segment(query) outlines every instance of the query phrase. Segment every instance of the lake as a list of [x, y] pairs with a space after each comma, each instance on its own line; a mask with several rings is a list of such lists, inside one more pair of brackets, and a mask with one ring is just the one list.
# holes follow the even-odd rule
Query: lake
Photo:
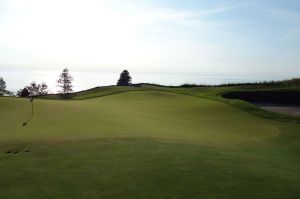
[[[186, 83], [195, 84], [216, 85], [228, 83], [241, 83], [262, 81], [279, 80], [288, 79], [283, 77], [264, 77], [226, 76], [217, 75], [179, 74], [151, 73], [137, 73], [133, 72], [129, 74], [131, 74], [133, 83], [152, 83], [166, 85], [170, 85], [174, 86], [184, 84]], [[15, 92], [31, 82], [34, 81], [38, 83], [45, 82], [49, 87], [50, 92], [57, 92], [59, 88], [56, 85], [56, 81], [59, 77], [60, 71], [52, 71], [42, 70], [38, 71], [1, 71], [0, 76], [2, 76], [6, 82], [7, 86], [7, 89]], [[120, 73], [114, 72], [84, 72], [72, 71], [70, 72], [74, 79], [74, 91], [78, 91], [87, 89], [98, 86], [115, 85], [119, 77]]]

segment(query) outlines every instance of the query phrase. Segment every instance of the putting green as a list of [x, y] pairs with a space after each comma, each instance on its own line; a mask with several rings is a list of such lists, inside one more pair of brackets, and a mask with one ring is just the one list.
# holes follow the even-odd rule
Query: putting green
[[0, 98], [0, 177], [5, 180], [0, 181], [0, 198], [169, 198], [300, 198], [300, 125], [269, 120], [252, 115], [232, 106], [219, 102], [202, 98], [161, 91], [130, 91], [97, 98], [81, 100], [34, 100], [34, 115], [25, 128], [21, 124], [29, 118], [31, 109], [29, 100], [16, 98]]

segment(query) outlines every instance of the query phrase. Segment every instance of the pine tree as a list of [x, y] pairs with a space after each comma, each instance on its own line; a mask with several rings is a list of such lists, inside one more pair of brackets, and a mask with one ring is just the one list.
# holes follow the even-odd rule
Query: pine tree
[[65, 94], [68, 93], [72, 92], [73, 91], [72, 89], [73, 85], [72, 84], [73, 78], [69, 73], [69, 71], [66, 67], [60, 75], [58, 80], [57, 81], [58, 87], [62, 88], [60, 92]]
[[7, 93], [6, 88], [6, 82], [2, 79], [4, 78], [0, 77], [0, 96], [2, 96], [6, 94]]
[[117, 86], [126, 86], [131, 85], [131, 79], [132, 79], [128, 71], [126, 70], [124, 70], [120, 75], [120, 77], [117, 83]]

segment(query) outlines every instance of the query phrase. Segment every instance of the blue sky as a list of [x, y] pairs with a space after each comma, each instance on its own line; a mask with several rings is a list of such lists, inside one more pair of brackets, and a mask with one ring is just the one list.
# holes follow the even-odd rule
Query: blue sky
[[[227, 0], [187, 0], [183, 1], [157, 0], [80, 0], [0, 0], [0, 72], [15, 71], [26, 71], [26, 75], [33, 71], [59, 71], [66, 66], [77, 72], [119, 72], [125, 67], [133, 73], [179, 74], [208, 75], [246, 77], [262, 77], [287, 78], [300, 76], [300, 0], [252, 0], [247, 1]], [[35, 76], [25, 76], [33, 80]]]

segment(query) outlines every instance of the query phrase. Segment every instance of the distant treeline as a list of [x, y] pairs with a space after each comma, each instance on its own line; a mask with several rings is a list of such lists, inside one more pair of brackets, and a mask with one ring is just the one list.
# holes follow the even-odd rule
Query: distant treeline
[[289, 80], [273, 81], [266, 81], [242, 83], [230, 83], [215, 85], [206, 85], [188, 84], [183, 84], [178, 87], [182, 87], [186, 88], [201, 87], [223, 87], [240, 86], [300, 86], [300, 78], [294, 78]]
[[218, 84], [214, 85], [202, 84], [190, 84], [188, 83], [177, 86], [171, 86], [163, 85], [152, 83], [144, 83], [132, 84], [132, 86], [136, 86], [139, 87], [144, 85], [160, 87], [177, 88], [186, 88], [205, 87], [222, 87], [241, 86], [300, 86], [300, 78], [294, 78], [289, 80], [273, 81], [267, 81], [243, 83], [234, 83]]
[[300, 86], [300, 78], [294, 78], [289, 80], [273, 81], [265, 81], [249, 83], [231, 83], [219, 85], [217, 86]]

